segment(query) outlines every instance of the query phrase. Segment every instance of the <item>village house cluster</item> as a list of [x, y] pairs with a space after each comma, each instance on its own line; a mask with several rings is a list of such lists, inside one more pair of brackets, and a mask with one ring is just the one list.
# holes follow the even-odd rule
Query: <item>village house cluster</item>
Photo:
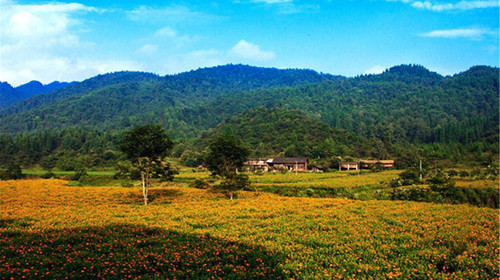
[[[309, 161], [307, 157], [277, 157], [279, 158], [263, 159], [251, 159], [245, 162], [245, 166], [249, 172], [275, 172], [279, 171], [300, 172], [308, 171], [308, 167], [311, 172], [320, 172], [324, 171], [320, 167], [313, 165], [309, 165]], [[380, 166], [382, 168], [390, 168], [394, 167], [394, 160], [362, 160], [355, 162], [344, 162], [339, 164], [339, 171], [348, 170], [370, 169], [376, 166]]]
[[353, 162], [344, 162], [340, 164], [339, 165], [339, 171], [346, 170], [370, 169], [378, 165], [383, 168], [393, 168], [394, 166], [394, 160], [359, 160], [361, 161]]
[[293, 157], [289, 158], [282, 158], [260, 159], [251, 159], [244, 163], [248, 171], [257, 172], [263, 172], [276, 171], [287, 170], [291, 172], [300, 171], [307, 171], [309, 162], [307, 157]]

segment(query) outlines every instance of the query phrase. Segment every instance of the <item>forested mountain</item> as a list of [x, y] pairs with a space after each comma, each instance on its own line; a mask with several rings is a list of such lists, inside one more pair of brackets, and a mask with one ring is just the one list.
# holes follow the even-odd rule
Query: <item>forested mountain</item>
[[325, 158], [333, 156], [346, 156], [386, 158], [388, 154], [381, 141], [375, 139], [371, 140], [358, 136], [351, 132], [341, 129], [334, 128], [319, 120], [312, 118], [297, 110], [288, 110], [277, 108], [258, 107], [247, 111], [242, 114], [231, 117], [214, 128], [202, 133], [194, 143], [192, 149], [200, 151], [207, 146], [209, 140], [222, 133], [231, 133], [238, 137], [245, 145], [251, 149], [253, 157], [280, 156], [294, 157], [305, 156], [313, 158]]
[[[240, 65], [226, 65], [161, 77], [150, 73], [132, 72], [120, 72], [97, 76], [61, 89], [29, 98], [0, 112], [0, 131], [4, 134], [2, 142], [10, 142], [12, 147], [36, 145], [54, 139], [52, 152], [65, 150], [63, 143], [76, 143], [71, 150], [77, 153], [91, 151], [100, 153], [112, 148], [122, 130], [143, 123], [161, 123], [177, 142], [176, 155], [195, 148], [200, 134], [210, 129], [230, 127], [253, 147], [259, 147], [259, 153], [320, 156], [332, 155], [371, 156], [375, 157], [400, 156], [407, 147], [430, 145], [440, 151], [427, 151], [439, 157], [453, 156], [459, 160], [465, 159], [461, 154], [471, 151], [479, 158], [486, 153], [488, 159], [498, 154], [499, 84], [499, 69], [485, 66], [477, 66], [456, 75], [444, 77], [417, 65], [395, 66], [378, 75], [366, 75], [350, 78], [322, 74], [309, 70], [263, 68]], [[321, 142], [328, 142], [329, 147], [320, 146]], [[96, 131], [87, 136], [85, 131]], [[80, 135], [82, 139], [75, 139], [74, 135]], [[64, 133], [55, 133], [62, 128]], [[39, 159], [47, 154], [38, 154]], [[84, 144], [88, 140], [92, 145]], [[87, 148], [96, 145], [96, 149]]]
[[269, 68], [260, 68], [241, 65], [227, 65], [211, 68], [198, 70], [160, 78], [155, 75], [145, 73], [123, 72], [99, 76], [49, 94], [29, 99], [0, 113], [0, 130], [11, 133], [76, 126], [98, 127], [105, 130], [123, 128], [145, 122], [162, 122], [174, 135], [192, 137], [196, 136], [200, 128], [184, 123], [183, 117], [190, 121], [198, 116], [193, 116], [192, 108], [199, 110], [202, 105], [221, 95], [271, 87], [294, 86], [299, 84], [316, 83], [334, 78], [333, 76], [319, 74], [310, 70], [281, 70]]
[[400, 66], [395, 66], [388, 69], [381, 74], [373, 75], [367, 75], [360, 77], [363, 81], [382, 82], [382, 81], [389, 82], [394, 82], [396, 81], [408, 83], [415, 83], [427, 85], [437, 85], [445, 79], [444, 77], [434, 72], [432, 72], [420, 65], [398, 65]]
[[207, 107], [211, 112], [206, 115], [227, 116], [241, 113], [256, 106], [272, 107], [276, 106], [289, 109], [298, 109], [308, 115], [319, 119], [334, 127], [348, 130], [367, 138], [376, 138], [386, 142], [432, 143], [437, 142], [447, 143], [454, 142], [467, 144], [482, 139], [498, 129], [499, 107], [498, 97], [499, 81], [497, 68], [476, 67], [452, 77], [441, 77], [441, 82], [431, 86], [438, 80], [434, 74], [423, 75], [419, 66], [417, 72], [412, 71], [413, 67], [406, 67], [406, 72], [398, 71], [398, 75], [388, 75], [391, 71], [381, 74], [385, 78], [372, 75], [348, 79], [333, 80], [294, 87], [269, 89], [246, 92], [236, 95], [228, 95], [219, 97], [211, 103], [200, 108], [198, 115], [203, 114]]
[[8, 107], [15, 103], [28, 98], [41, 94], [46, 93], [69, 86], [72, 83], [60, 82], [53, 82], [49, 84], [45, 85], [37, 81], [32, 81], [25, 84], [14, 88], [6, 82], [0, 82], [0, 110]]
[[32, 110], [35, 110], [40, 107], [47, 106], [65, 99], [70, 100], [77, 99], [74, 97], [85, 95], [93, 91], [118, 84], [133, 82], [142, 82], [159, 79], [158, 75], [148, 73], [124, 71], [123, 72], [119, 72], [101, 75], [88, 79], [82, 82], [77, 82], [71, 83], [71, 86], [45, 94], [32, 97], [16, 104], [0, 112], [0, 117], [19, 113]]

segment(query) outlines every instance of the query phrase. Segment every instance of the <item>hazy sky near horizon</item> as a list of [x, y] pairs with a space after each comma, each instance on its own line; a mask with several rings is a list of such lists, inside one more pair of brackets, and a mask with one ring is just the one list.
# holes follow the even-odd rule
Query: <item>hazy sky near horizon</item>
[[206, 1], [110, 1], [105, 0], [43, 1], [0, 0], [0, 81], [6, 81], [15, 86], [34, 80], [46, 83], [53, 81], [80, 81], [98, 74], [123, 70], [147, 71], [162, 75], [177, 73], [194, 69], [230, 63], [240, 63], [258, 66], [284, 68], [306, 68], [337, 75], [352, 76], [370, 73], [378, 73], [394, 65], [416, 63], [444, 75], [455, 74], [475, 65], [499, 66], [499, 1], [434, 0], [248, 0]]

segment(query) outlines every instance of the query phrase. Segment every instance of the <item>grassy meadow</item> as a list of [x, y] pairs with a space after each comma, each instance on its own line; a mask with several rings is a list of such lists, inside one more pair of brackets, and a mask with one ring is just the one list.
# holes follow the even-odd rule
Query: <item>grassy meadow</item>
[[140, 189], [136, 187], [122, 187], [115, 182], [107, 186], [73, 186], [69, 181], [54, 179], [29, 179], [13, 181], [0, 181], [0, 279], [65, 279], [164, 279], [389, 279], [493, 279], [499, 277], [499, 209], [462, 204], [458, 205], [389, 200], [303, 197], [292, 197], [266, 192], [275, 188], [309, 189], [315, 188], [379, 190], [399, 172], [393, 171], [374, 173], [314, 173], [250, 175], [255, 191], [241, 191], [236, 200], [229, 200], [222, 194], [208, 190], [188, 187], [192, 180], [208, 176], [208, 172], [195, 172], [184, 168], [173, 182], [157, 184], [151, 191], [151, 205], [142, 206]]

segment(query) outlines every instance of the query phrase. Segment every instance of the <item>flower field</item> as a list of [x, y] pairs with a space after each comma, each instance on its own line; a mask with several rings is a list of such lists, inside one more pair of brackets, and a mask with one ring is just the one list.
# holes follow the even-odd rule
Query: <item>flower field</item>
[[[289, 187], [308, 188], [312, 187], [327, 188], [349, 188], [382, 184], [386, 184], [393, 178], [397, 177], [401, 170], [389, 170], [375, 173], [363, 171], [359, 176], [357, 171], [324, 173], [315, 173], [307, 172], [295, 174], [293, 173], [264, 173], [260, 175], [253, 173], [248, 173], [254, 187]], [[180, 181], [187, 181], [199, 178], [205, 178], [209, 176], [209, 172], [182, 172], [177, 176]]]
[[295, 174], [267, 173], [264, 175], [253, 175], [251, 178], [255, 186], [279, 186], [302, 187], [340, 188], [348, 188], [373, 185], [382, 184], [386, 183], [398, 175], [402, 171], [394, 170], [374, 173], [370, 172], [365, 172], [359, 175], [357, 172], [345, 172], [323, 173], [301, 173]]
[[63, 180], [0, 181], [0, 279], [43, 278], [52, 279], [77, 278], [132, 279], [136, 278], [271, 279], [341, 279], [431, 278], [438, 279], [491, 279], [499, 277], [499, 215], [498, 210], [461, 205], [444, 205], [397, 201], [361, 201], [342, 199], [289, 198], [265, 193], [242, 192], [238, 199], [231, 201], [218, 194], [205, 190], [181, 187], [156, 188], [152, 190], [152, 204], [146, 207], [142, 206], [138, 189], [117, 187], [71, 187]]
[[[368, 171], [363, 171], [359, 173], [357, 171], [322, 173], [315, 173], [307, 172], [295, 174], [296, 173], [275, 173], [271, 172], [262, 174], [246, 173], [249, 177], [252, 183], [249, 190], [266, 192], [277, 194], [284, 196], [301, 197], [316, 197], [320, 198], [331, 197], [337, 197], [363, 199], [370, 199], [379, 198], [383, 196], [388, 200], [388, 183], [400, 173], [400, 170], [389, 170], [375, 173]], [[204, 179], [209, 177], [210, 172], [189, 172], [183, 171], [176, 178], [177, 183], [187, 186], [196, 179]]]

